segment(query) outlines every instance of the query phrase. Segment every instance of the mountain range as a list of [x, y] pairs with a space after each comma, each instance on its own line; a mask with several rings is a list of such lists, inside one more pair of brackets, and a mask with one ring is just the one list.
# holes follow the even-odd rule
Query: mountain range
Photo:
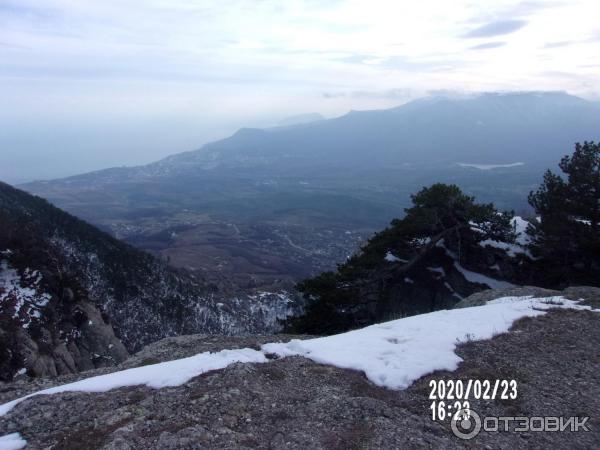
[[512, 209], [524, 216], [531, 213], [526, 196], [540, 181], [543, 172], [571, 150], [575, 142], [600, 139], [600, 104], [559, 92], [524, 92], [520, 93], [489, 93], [462, 98], [434, 97], [418, 100], [388, 110], [354, 111], [337, 118], [266, 129], [242, 129], [228, 138], [208, 144], [198, 150], [177, 154], [144, 166], [113, 168], [57, 180], [28, 183], [21, 188], [44, 197], [64, 209], [141, 248], [170, 259], [173, 265], [200, 272], [211, 279], [232, 278], [241, 286], [279, 286], [336, 266], [352, 254], [366, 237], [403, 214], [412, 193], [433, 182], [453, 183], [482, 201], [492, 201], [501, 209]]

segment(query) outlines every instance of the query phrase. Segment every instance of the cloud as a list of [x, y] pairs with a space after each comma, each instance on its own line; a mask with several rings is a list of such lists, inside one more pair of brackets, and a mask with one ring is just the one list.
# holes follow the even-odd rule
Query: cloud
[[506, 43], [504, 42], [487, 42], [489, 43], [485, 43], [469, 47], [469, 50], [482, 50], [496, 48], [506, 45]]
[[329, 99], [348, 98], [362, 99], [364, 98], [377, 99], [408, 100], [416, 97], [419, 93], [413, 89], [402, 88], [398, 88], [394, 89], [375, 91], [362, 90], [348, 91], [326, 92], [322, 93], [323, 98]]
[[428, 72], [436, 72], [452, 70], [458, 67], [464, 67], [470, 64], [463, 60], [458, 59], [438, 58], [416, 59], [409, 58], [402, 56], [393, 56], [383, 60], [380, 65], [383, 68], [408, 72], [415, 72], [419, 73]]
[[551, 1], [548, 0], [544, 1], [522, 1], [506, 12], [513, 17], [516, 16], [524, 16], [532, 14], [541, 10], [553, 8], [563, 6], [569, 3], [562, 1]]
[[570, 5], [563, 1], [543, 0], [545, 1], [524, 1], [511, 5], [497, 8], [491, 7], [487, 7], [481, 12], [469, 20], [469, 23], [478, 24], [489, 22], [501, 21], [527, 18], [543, 11], [567, 5]]
[[16, 44], [11, 43], [3, 42], [0, 41], [0, 47], [8, 48], [13, 49], [22, 49], [26, 48], [26, 47]]
[[587, 42], [595, 42], [600, 41], [600, 30], [596, 30], [586, 41]]
[[557, 48], [572, 45], [577, 43], [577, 41], [559, 41], [555, 42], [545, 43], [544, 48], [548, 49], [553, 48]]
[[546, 43], [543, 48], [547, 49], [556, 48], [574, 45], [579, 44], [583, 44], [592, 43], [600, 41], [600, 31], [595, 31], [597, 32], [593, 33], [587, 38], [578, 40], [560, 41]]
[[362, 64], [367, 60], [372, 59], [372, 57], [367, 55], [363, 55], [353, 54], [355, 55], [351, 55], [336, 59], [338, 60], [338, 61], [351, 64]]
[[29, 6], [25, 4], [20, 4], [17, 2], [13, 2], [9, 0], [4, 0], [0, 5], [0, 14], [5, 17], [9, 16], [16, 17], [23, 17], [28, 19], [37, 18], [47, 18], [53, 16], [54, 14], [52, 10], [48, 8], [36, 6]]
[[498, 36], [512, 33], [522, 28], [527, 25], [528, 21], [516, 19], [511, 19], [509, 20], [499, 20], [491, 22], [469, 31], [461, 36], [465, 38], [477, 38]]
[[[88, 143], [102, 142], [106, 133], [114, 137], [109, 146], [120, 149], [117, 161], [129, 146], [143, 152], [149, 142], [166, 153], [193, 147], [209, 138], [223, 137], [238, 127], [267, 122], [303, 111], [318, 111], [329, 117], [354, 109], [387, 108], [439, 89], [486, 91], [520, 89], [566, 89], [575, 94], [600, 92], [600, 81], [595, 70], [600, 61], [594, 40], [600, 39], [597, 17], [598, 0], [490, 0], [482, 3], [469, 0], [418, 2], [408, 8], [396, 0], [381, 0], [381, 8], [359, 0], [293, 0], [288, 2], [235, 0], [108, 0], [83, 2], [71, 0], [0, 0], [0, 122], [7, 125], [0, 134], [1, 147], [35, 155], [46, 136], [60, 135], [49, 148], [71, 148], [78, 151], [84, 139], [69, 139], [67, 133], [91, 123]], [[168, 115], [170, 132], [138, 123], [156, 118], [158, 124]], [[552, 72], [566, 68], [574, 72], [561, 77]], [[23, 136], [40, 136], [37, 142], [24, 143]], [[108, 131], [103, 124], [111, 119], [117, 124]], [[198, 132], [198, 122], [207, 122], [206, 131]], [[30, 130], [45, 126], [49, 131], [37, 134]], [[572, 41], [572, 48], [551, 50]]]

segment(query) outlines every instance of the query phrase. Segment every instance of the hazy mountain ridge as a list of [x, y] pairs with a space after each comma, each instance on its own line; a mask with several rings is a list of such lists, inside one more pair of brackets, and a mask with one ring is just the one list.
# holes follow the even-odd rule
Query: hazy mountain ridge
[[[367, 163], [367, 167], [379, 167], [394, 164], [453, 163], [457, 162], [503, 164], [521, 161], [546, 164], [555, 161], [573, 142], [596, 138], [599, 132], [600, 105], [562, 92], [518, 92], [514, 93], [488, 93], [465, 98], [434, 97], [413, 101], [401, 106], [385, 110], [354, 111], [337, 118], [315, 121], [299, 127], [284, 127], [265, 129], [243, 128], [227, 138], [207, 144], [200, 149], [177, 154], [144, 166], [113, 168], [53, 181], [52, 183], [71, 184], [81, 181], [125, 182], [154, 177], [165, 177], [199, 170], [210, 170], [218, 168], [254, 168], [272, 164], [327, 164], [339, 166]], [[543, 152], [537, 151], [542, 146], [547, 149]]]
[[[388, 110], [354, 111], [340, 117], [311, 124], [300, 128], [263, 130], [255, 129], [242, 129], [229, 138], [206, 145], [202, 150], [169, 158], [171, 164], [195, 161], [230, 166], [237, 164], [265, 164], [271, 162], [302, 164], [308, 159], [325, 164], [339, 165], [366, 164], [368, 168], [393, 164], [439, 162], [448, 163], [467, 158], [476, 163], [511, 163], [516, 161], [539, 162], [555, 161], [566, 147], [586, 136], [594, 137], [599, 132], [600, 110], [596, 104], [562, 93], [525, 93], [495, 94], [491, 93], [464, 99], [436, 98], [413, 102]], [[540, 146], [547, 146], [547, 150], [541, 154], [537, 151]]]
[[[173, 155], [146, 166], [115, 168], [58, 180], [25, 184], [25, 190], [41, 195], [62, 208], [144, 248], [171, 258], [172, 264], [216, 276], [242, 275], [242, 285], [260, 286], [266, 283], [266, 289], [333, 267], [355, 251], [360, 242], [343, 238], [347, 230], [353, 236], [367, 236], [401, 215], [411, 193], [433, 182], [456, 184], [482, 201], [493, 202], [501, 209], [513, 209], [520, 214], [531, 213], [526, 196], [538, 184], [545, 169], [550, 168], [577, 142], [599, 138], [600, 109], [599, 105], [564, 93], [527, 92], [523, 93], [487, 94], [463, 98], [434, 97], [415, 101], [389, 110], [352, 112], [340, 117], [287, 128], [259, 129], [244, 128], [225, 139], [205, 145], [202, 149]], [[189, 230], [158, 242], [154, 238], [182, 227]], [[220, 269], [224, 261], [239, 261], [238, 266]], [[222, 234], [228, 228], [239, 232]]]

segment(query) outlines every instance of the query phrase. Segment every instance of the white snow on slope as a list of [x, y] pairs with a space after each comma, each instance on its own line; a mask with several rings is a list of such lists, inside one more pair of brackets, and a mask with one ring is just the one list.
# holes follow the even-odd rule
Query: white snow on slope
[[498, 289], [503, 288], [514, 287], [515, 285], [505, 281], [495, 279], [479, 273], [471, 271], [462, 267], [459, 263], [455, 261], [454, 264], [455, 267], [469, 282], [485, 284], [486, 285], [493, 289]]
[[403, 259], [399, 258], [389, 251], [388, 251], [384, 257], [385, 261], [390, 262], [408, 262], [408, 260]]
[[554, 307], [582, 309], [592, 308], [580, 306], [576, 302], [559, 297], [540, 299], [528, 297], [505, 297], [478, 307], [439, 311], [405, 318], [337, 335], [307, 340], [293, 340], [287, 343], [274, 343], [262, 345], [263, 351], [281, 356], [303, 356], [318, 363], [362, 371], [374, 384], [393, 389], [404, 389], [417, 379], [436, 370], [455, 370], [462, 360], [454, 351], [459, 341], [489, 339], [496, 335], [507, 331], [515, 321], [523, 317], [530, 317], [544, 314], [544, 310]]
[[33, 396], [75, 391], [86, 392], [102, 392], [126, 386], [143, 385], [153, 388], [182, 385], [197, 375], [213, 370], [224, 368], [233, 363], [267, 363], [267, 353], [282, 356], [303, 356], [318, 363], [362, 371], [374, 384], [393, 389], [403, 389], [419, 378], [436, 370], [455, 370], [462, 360], [454, 352], [458, 343], [465, 340], [477, 340], [488, 339], [509, 329], [517, 319], [545, 314], [544, 310], [555, 308], [591, 310], [588, 306], [579, 306], [578, 302], [557, 297], [543, 299], [527, 297], [504, 297], [482, 306], [452, 310], [444, 310], [400, 319], [333, 336], [306, 340], [293, 340], [287, 343], [273, 343], [262, 345], [262, 352], [247, 348], [236, 350], [224, 350], [217, 353], [206, 352], [187, 358], [155, 364], [88, 378], [72, 383], [40, 391], [0, 405], [0, 416], [4, 415], [21, 402]]
[[500, 249], [505, 251], [509, 256], [514, 257], [518, 254], [526, 254], [526, 250], [518, 245], [500, 241], [489, 239], [485, 239], [487, 240], [480, 241], [479, 244], [482, 247], [490, 246], [496, 248]]
[[[457, 255], [446, 247], [443, 239], [436, 244], [436, 247], [442, 248], [449, 257], [454, 260], [454, 267], [464, 276], [467, 281], [484, 284], [493, 289], [510, 287], [514, 287], [514, 285], [508, 282], [492, 278], [483, 274], [471, 271], [463, 267], [458, 261]], [[427, 267], [428, 270], [441, 273], [445, 277], [445, 272], [443, 268]], [[450, 290], [453, 291], [452, 287], [447, 283], [445, 283]], [[490, 242], [496, 242], [495, 240]]]
[[526, 246], [530, 243], [531, 238], [527, 233], [528, 222], [519, 216], [516, 216], [510, 221], [515, 228], [516, 236], [516, 243], [510, 243], [488, 239], [478, 242], [481, 247], [490, 246], [504, 250], [509, 256], [514, 257], [518, 254], [523, 254], [532, 257]]
[[514, 216], [511, 222], [514, 227], [517, 234], [517, 240], [516, 238], [517, 243], [521, 245], [525, 245], [529, 244], [531, 238], [530, 237], [527, 232], [527, 227], [529, 226], [529, 222], [523, 219], [519, 216]]
[[0, 450], [19, 450], [23, 448], [27, 445], [26, 441], [21, 437], [19, 433], [13, 433], [5, 436], [0, 436]]
[[[7, 309], [12, 310], [12, 316], [20, 320], [23, 327], [27, 328], [30, 324], [32, 318], [41, 316], [40, 309], [47, 305], [50, 300], [50, 294], [39, 292], [39, 285], [42, 279], [41, 273], [36, 270], [32, 270], [28, 268], [24, 270], [22, 276], [5, 260], [0, 260], [0, 312]], [[25, 281], [26, 286], [22, 285]]]
[[158, 388], [182, 385], [194, 377], [212, 370], [222, 369], [233, 363], [262, 363], [267, 362], [264, 353], [248, 348], [233, 350], [224, 350], [215, 353], [205, 352], [186, 358], [150, 365], [125, 370], [88, 378], [72, 383], [43, 390], [0, 405], [0, 416], [5, 414], [24, 400], [33, 396], [52, 394], [63, 392], [103, 392], [117, 388], [138, 385], [145, 385], [152, 388]]

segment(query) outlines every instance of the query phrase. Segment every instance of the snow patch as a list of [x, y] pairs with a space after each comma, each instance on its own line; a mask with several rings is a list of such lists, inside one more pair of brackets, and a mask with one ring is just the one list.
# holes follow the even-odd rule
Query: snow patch
[[19, 433], [13, 433], [5, 436], [0, 436], [0, 450], [18, 450], [24, 448], [28, 443], [21, 437]]
[[32, 318], [37, 318], [41, 317], [40, 309], [47, 305], [51, 297], [48, 293], [39, 293], [42, 276], [39, 271], [26, 268], [21, 275], [5, 260], [0, 260], [0, 311], [12, 311], [12, 316], [20, 321], [21, 325], [25, 328], [29, 327]]
[[516, 243], [510, 243], [488, 239], [479, 242], [479, 245], [483, 247], [489, 246], [504, 250], [509, 256], [514, 257], [518, 254], [523, 254], [529, 257], [531, 257], [530, 251], [526, 248], [531, 241], [531, 237], [528, 235], [527, 230], [529, 223], [520, 217], [516, 215], [511, 221], [516, 233]]
[[415, 238], [410, 241], [413, 244], [419, 246], [424, 246], [430, 243], [431, 242], [431, 238], [429, 237], [424, 237], [420, 238]]
[[399, 258], [391, 253], [392, 252], [388, 251], [385, 256], [385, 261], [390, 262], [407, 262], [407, 260]]
[[581, 223], [587, 225], [591, 225], [591, 221], [590, 220], [575, 218], [574, 220], [579, 223]]
[[490, 239], [485, 240], [481, 241], [480, 240], [479, 245], [483, 247], [489, 246], [500, 249], [505, 251], [509, 256], [514, 257], [518, 254], [526, 254], [526, 251], [518, 245]]
[[368, 379], [378, 386], [394, 389], [404, 389], [421, 377], [437, 370], [455, 370], [462, 359], [454, 353], [456, 345], [467, 336], [472, 340], [489, 339], [500, 333], [508, 331], [514, 322], [523, 317], [532, 317], [542, 315], [544, 311], [555, 307], [591, 310], [590, 307], [580, 306], [576, 302], [560, 297], [541, 299], [526, 297], [504, 297], [482, 306], [451, 310], [444, 310], [405, 318], [337, 335], [307, 340], [292, 340], [286, 343], [271, 343], [262, 346], [263, 351], [281, 356], [303, 356], [316, 362], [364, 372]]
[[547, 310], [557, 308], [583, 310], [593, 309], [562, 297], [538, 298], [527, 297], [506, 297], [491, 301], [481, 306], [451, 310], [442, 310], [370, 326], [365, 328], [327, 337], [304, 340], [295, 339], [285, 343], [271, 343], [263, 345], [260, 351], [247, 348], [235, 350], [225, 350], [215, 353], [206, 352], [191, 357], [135, 368], [94, 377], [36, 392], [4, 404], [0, 406], [0, 416], [4, 415], [26, 399], [39, 395], [46, 395], [70, 391], [91, 392], [103, 392], [120, 387], [140, 385], [156, 388], [182, 385], [194, 377], [208, 371], [224, 368], [233, 363], [268, 363], [267, 354], [274, 354], [281, 357], [302, 356], [322, 364], [361, 371], [376, 385], [392, 389], [404, 389], [421, 377], [437, 370], [455, 370], [462, 360], [455, 352], [456, 347], [463, 339], [478, 340], [489, 339], [510, 329], [513, 323], [520, 318], [543, 315]]
[[248, 348], [233, 350], [224, 350], [214, 353], [206, 352], [195, 355], [191, 357], [144, 366], [92, 377], [75, 382], [39, 391], [4, 404], [0, 406], [0, 416], [4, 415], [17, 405], [26, 399], [38, 395], [45, 395], [66, 392], [103, 392], [122, 387], [140, 385], [145, 385], [151, 388], [159, 388], [182, 385], [192, 378], [209, 371], [222, 369], [234, 363], [263, 363], [268, 361], [262, 352]]
[[484, 284], [493, 289], [507, 288], [511, 287], [515, 287], [515, 285], [508, 282], [494, 279], [483, 274], [467, 270], [455, 261], [454, 266], [469, 282], [476, 283]]
[[516, 238], [517, 243], [524, 246], [530, 244], [531, 238], [527, 232], [527, 229], [530, 223], [519, 216], [515, 216], [511, 221], [512, 225], [515, 227], [515, 231], [517, 234], [517, 240]]

